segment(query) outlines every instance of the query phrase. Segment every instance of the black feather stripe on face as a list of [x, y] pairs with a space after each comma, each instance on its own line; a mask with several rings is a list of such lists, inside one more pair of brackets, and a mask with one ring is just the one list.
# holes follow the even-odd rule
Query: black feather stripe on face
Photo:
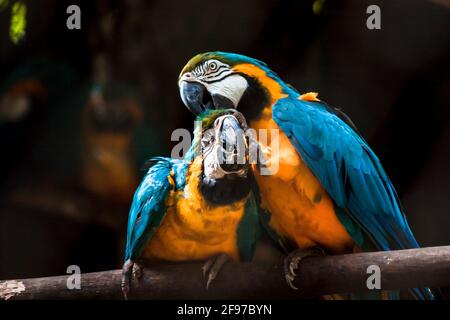
[[239, 110], [245, 110], [245, 116], [248, 121], [256, 120], [260, 116], [262, 111], [265, 107], [269, 105], [270, 101], [270, 94], [267, 90], [258, 80], [243, 73], [238, 73], [245, 77], [248, 82], [248, 88], [244, 93], [241, 99], [237, 108]]

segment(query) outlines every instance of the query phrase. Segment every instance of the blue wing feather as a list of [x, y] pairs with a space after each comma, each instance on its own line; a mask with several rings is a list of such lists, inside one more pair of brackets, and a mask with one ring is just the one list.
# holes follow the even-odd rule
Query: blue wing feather
[[[364, 140], [349, 124], [341, 119], [325, 105], [317, 102], [310, 102], [287, 97], [279, 100], [273, 107], [273, 119], [288, 137], [305, 162], [327, 191], [337, 206], [345, 210], [379, 249], [384, 250], [415, 248], [419, 246], [408, 225], [397, 194], [391, 182], [377, 157]], [[433, 297], [428, 289], [414, 289], [416, 296], [421, 297]]]
[[407, 223], [394, 189], [378, 159], [363, 139], [342, 120], [319, 103], [314, 103], [288, 98], [277, 101], [273, 108], [273, 116], [275, 121], [287, 135], [304, 160], [339, 207], [347, 209], [352, 216], [372, 237], [378, 247], [383, 250], [410, 248], [419, 247]]
[[[172, 188], [183, 188], [185, 181], [185, 171], [188, 166], [188, 162], [169, 158], [158, 157], [150, 160], [156, 162], [148, 171], [143, 180], [135, 192], [129, 215], [128, 221], [126, 247], [125, 260], [133, 259], [140, 255], [147, 242], [154, 234], [164, 218], [167, 208], [167, 198]], [[173, 187], [169, 181], [171, 172], [175, 179], [175, 184]]]

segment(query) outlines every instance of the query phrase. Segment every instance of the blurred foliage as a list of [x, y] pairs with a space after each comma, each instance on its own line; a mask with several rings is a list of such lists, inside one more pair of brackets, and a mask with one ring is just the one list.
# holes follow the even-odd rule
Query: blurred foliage
[[9, 0], [0, 0], [0, 11], [6, 8], [9, 2]]
[[[12, 5], [11, 10], [11, 15], [10, 30], [9, 35], [12, 42], [16, 44], [25, 36], [26, 22], [26, 17], [27, 9], [26, 4], [21, 1], [17, 1]], [[6, 6], [8, 1], [6, 0], [2, 0], [7, 3], [3, 5]], [[3, 6], [0, 2], [0, 7]]]
[[324, 8], [325, 2], [325, 0], [315, 0], [312, 6], [312, 11], [313, 9], [314, 14], [318, 15], [322, 14]]

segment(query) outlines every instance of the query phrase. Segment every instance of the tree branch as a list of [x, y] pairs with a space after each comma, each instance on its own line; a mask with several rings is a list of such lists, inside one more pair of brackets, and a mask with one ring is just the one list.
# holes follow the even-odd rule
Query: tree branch
[[[301, 262], [294, 285], [302, 290], [291, 290], [284, 281], [282, 264], [275, 265], [260, 263], [227, 263], [208, 291], [204, 288], [206, 283], [201, 271], [201, 264], [182, 264], [154, 265], [145, 269], [141, 282], [133, 281], [131, 298], [148, 299], [259, 299], [300, 298], [317, 296], [325, 294], [368, 291], [366, 283], [368, 277], [367, 266], [378, 265], [381, 270], [381, 288], [385, 290], [428, 286], [433, 287], [441, 287], [450, 285], [450, 246], [384, 252], [360, 253], [335, 256], [311, 257]], [[0, 281], [0, 299], [122, 299], [120, 286], [121, 270], [100, 272], [81, 274], [81, 290], [69, 290], [66, 285], [69, 275], [42, 278]]]

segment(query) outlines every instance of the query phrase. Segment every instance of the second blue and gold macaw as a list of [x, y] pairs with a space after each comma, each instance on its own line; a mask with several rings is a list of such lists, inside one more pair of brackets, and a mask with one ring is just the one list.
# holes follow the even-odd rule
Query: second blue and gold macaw
[[[270, 159], [279, 163], [279, 169], [271, 175], [262, 175], [255, 170], [256, 180], [260, 191], [261, 205], [270, 215], [268, 225], [280, 241], [293, 244], [298, 250], [288, 256], [285, 263], [286, 279], [291, 286], [295, 275], [295, 270], [300, 260], [307, 255], [318, 252], [315, 248], [319, 247], [327, 253], [338, 254], [370, 249], [387, 250], [414, 248], [419, 246], [408, 225], [397, 194], [378, 158], [346, 115], [319, 100], [316, 93], [302, 94], [286, 83], [263, 62], [243, 55], [221, 52], [210, 52], [194, 56], [182, 70], [179, 79], [180, 94], [185, 105], [196, 115], [207, 109], [235, 108], [244, 114], [252, 129], [279, 129], [279, 150], [271, 150]], [[430, 289], [411, 289], [412, 294], [419, 299], [433, 299]], [[271, 143], [269, 138], [266, 148]]]
[[259, 231], [257, 207], [251, 188], [251, 180], [248, 174], [249, 164], [245, 159], [240, 163], [229, 164], [225, 161], [219, 162], [222, 153], [223, 159], [230, 159], [225, 154], [234, 158], [239, 150], [246, 152], [248, 144], [242, 130], [246, 125], [245, 120], [235, 112], [223, 110], [212, 110], [201, 115], [198, 119], [203, 124], [196, 129], [192, 146], [184, 159], [160, 158], [151, 159], [155, 163], [149, 170], [135, 193], [129, 215], [128, 222], [125, 261], [123, 268], [122, 289], [126, 299], [130, 288], [130, 280], [133, 273], [138, 279], [141, 274], [141, 268], [138, 263], [140, 259], [166, 261], [184, 261], [207, 260], [203, 270], [208, 276], [207, 288], [228, 258], [239, 261], [248, 261], [252, 258]]

